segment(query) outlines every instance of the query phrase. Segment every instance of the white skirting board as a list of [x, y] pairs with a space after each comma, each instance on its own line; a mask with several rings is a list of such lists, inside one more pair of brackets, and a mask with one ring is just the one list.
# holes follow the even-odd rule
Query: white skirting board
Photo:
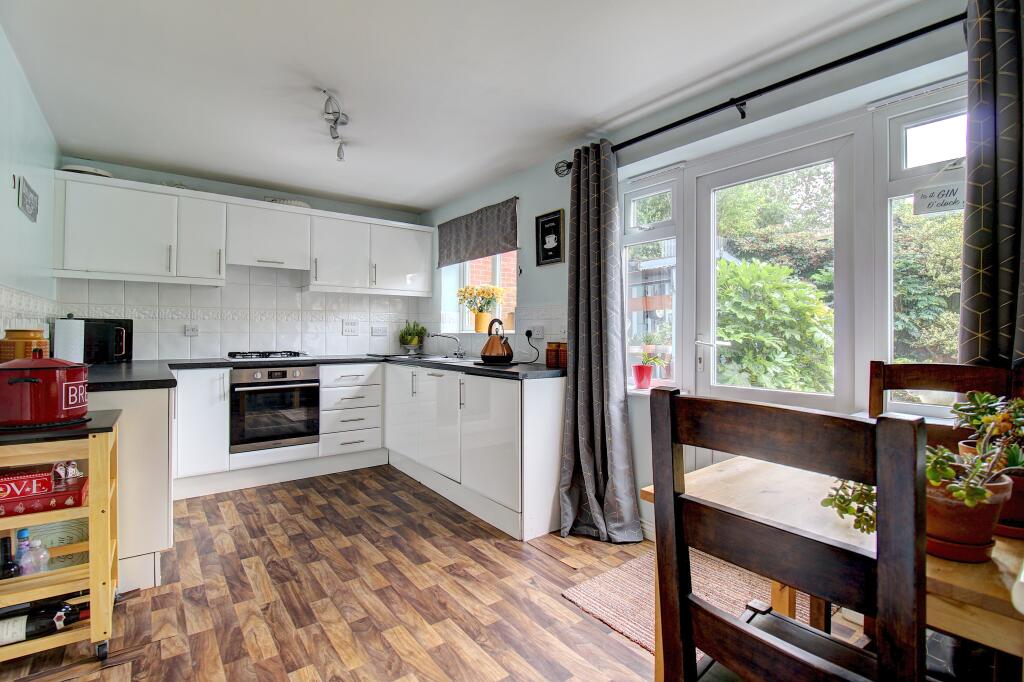
[[234, 471], [177, 479], [173, 480], [173, 499], [176, 500], [289, 481], [362, 468], [388, 464], [388, 452], [384, 448], [363, 452], [325, 457], [321, 457], [242, 469]]
[[474, 515], [516, 539], [523, 539], [521, 515], [500, 504], [456, 483], [450, 479], [399, 454], [392, 452], [390, 456], [390, 464], [398, 469]]
[[156, 553], [149, 553], [133, 557], [119, 559], [118, 571], [119, 575], [117, 591], [122, 594], [134, 589], [147, 589], [160, 585], [160, 552]]

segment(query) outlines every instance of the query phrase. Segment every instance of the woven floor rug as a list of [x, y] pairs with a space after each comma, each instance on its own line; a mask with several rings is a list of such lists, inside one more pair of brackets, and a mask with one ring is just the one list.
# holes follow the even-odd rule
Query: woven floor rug
[[[632, 641], [652, 652], [654, 648], [654, 552], [630, 560], [615, 568], [566, 590], [561, 595]], [[728, 612], [738, 616], [752, 598], [770, 603], [770, 580], [695, 550], [691, 550], [691, 573], [694, 592], [703, 599]], [[797, 619], [805, 623], [809, 621], [809, 600], [806, 594], [797, 593]]]

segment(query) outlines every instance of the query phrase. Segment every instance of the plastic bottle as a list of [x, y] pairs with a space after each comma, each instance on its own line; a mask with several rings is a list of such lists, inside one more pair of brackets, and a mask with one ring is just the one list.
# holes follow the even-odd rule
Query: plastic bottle
[[18, 544], [15, 554], [15, 562], [20, 563], [21, 559], [30, 550], [30, 537], [28, 528], [22, 528], [17, 533], [17, 540]]
[[33, 574], [38, 572], [38, 567], [36, 559], [30, 547], [29, 551], [25, 551], [18, 562], [22, 576]]
[[41, 540], [33, 540], [31, 543], [31, 548], [30, 552], [34, 559], [37, 572], [47, 571], [49, 567], [50, 554], [47, 548], [42, 546]]

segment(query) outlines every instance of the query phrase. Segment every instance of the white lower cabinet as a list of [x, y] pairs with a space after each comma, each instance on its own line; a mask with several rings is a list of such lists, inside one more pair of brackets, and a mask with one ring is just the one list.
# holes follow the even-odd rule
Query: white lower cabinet
[[462, 485], [517, 512], [522, 511], [521, 498], [522, 469], [521, 464], [521, 382], [467, 375], [463, 379], [463, 407], [461, 413], [461, 481]]
[[418, 442], [418, 455], [416, 459], [424, 466], [456, 482], [460, 482], [460, 416], [461, 402], [460, 398], [462, 373], [417, 368], [415, 372], [414, 419]]
[[228, 471], [230, 467], [229, 447], [230, 395], [229, 378], [230, 368], [212, 368], [208, 369], [189, 369], [175, 372], [177, 383], [175, 399], [174, 420], [175, 479]]
[[320, 367], [320, 432], [319, 453], [320, 457], [344, 455], [382, 448], [381, 417], [381, 387], [379, 383], [382, 373], [378, 364], [361, 364], [357, 365], [324, 365]]

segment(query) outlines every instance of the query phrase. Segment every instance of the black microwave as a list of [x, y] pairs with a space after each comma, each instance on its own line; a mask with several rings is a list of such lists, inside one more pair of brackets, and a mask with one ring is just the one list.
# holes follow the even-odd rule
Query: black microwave
[[53, 340], [54, 356], [89, 364], [98, 364], [128, 362], [132, 361], [133, 320], [127, 319], [69, 318], [55, 320]]

